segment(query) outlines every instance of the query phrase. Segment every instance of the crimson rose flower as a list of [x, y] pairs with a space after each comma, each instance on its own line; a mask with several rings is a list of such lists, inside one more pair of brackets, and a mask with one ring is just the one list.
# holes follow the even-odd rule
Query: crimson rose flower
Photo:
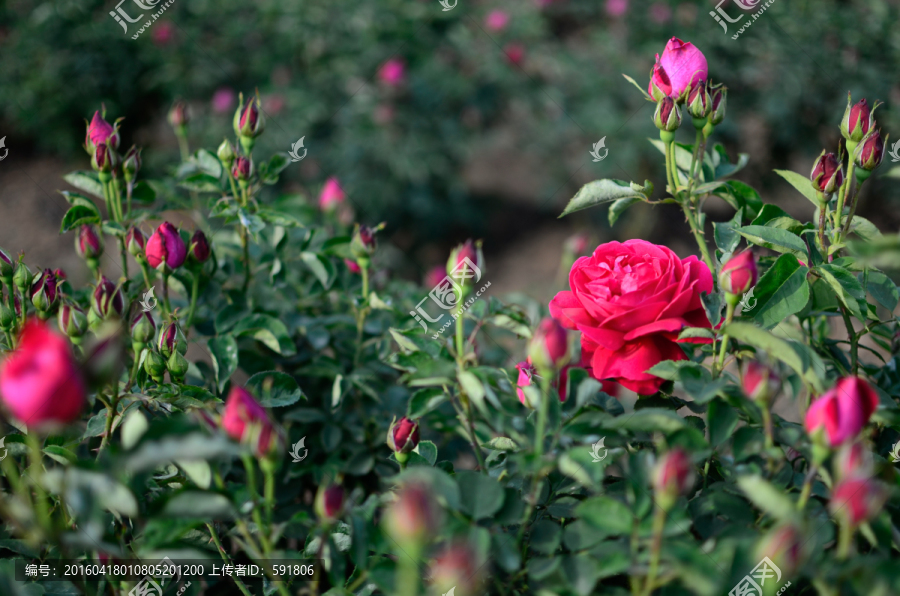
[[668, 248], [633, 238], [624, 243], [612, 242], [598, 246], [592, 256], [579, 258], [572, 267], [569, 277], [571, 291], [559, 292], [549, 305], [551, 315], [566, 327], [582, 332], [582, 361], [597, 380], [611, 379], [640, 394], [653, 394], [664, 381], [645, 372], [660, 361], [688, 359], [676, 343], [696, 341], [691, 339], [677, 340], [678, 334], [685, 327], [711, 327], [700, 301], [700, 292], [712, 292], [712, 276], [708, 267], [694, 256], [681, 259]]

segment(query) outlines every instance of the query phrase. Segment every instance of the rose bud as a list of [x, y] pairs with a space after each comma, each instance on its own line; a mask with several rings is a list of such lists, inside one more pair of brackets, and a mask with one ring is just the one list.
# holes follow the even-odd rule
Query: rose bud
[[381, 82], [389, 86], [395, 87], [403, 83], [405, 76], [405, 65], [403, 61], [396, 58], [392, 58], [383, 63], [378, 72], [378, 77]]
[[484, 259], [481, 248], [482, 244], [480, 240], [474, 243], [470, 238], [463, 244], [459, 245], [451, 251], [446, 268], [447, 274], [463, 287], [468, 289], [484, 272]]
[[356, 224], [350, 245], [351, 254], [358, 260], [368, 260], [370, 256], [374, 253], [377, 247], [377, 242], [375, 238], [376, 233], [381, 227], [370, 228], [369, 226]]
[[0, 277], [8, 286], [11, 282], [14, 274], [16, 270], [17, 264], [3, 249], [0, 249]]
[[885, 139], [882, 138], [880, 130], [873, 129], [854, 150], [853, 157], [855, 164], [865, 172], [861, 178], [860, 174], [863, 172], [857, 172], [857, 178], [862, 181], [868, 178], [870, 172], [877, 168], [881, 163], [883, 159], [885, 151]]
[[197, 230], [192, 236], [188, 253], [191, 260], [197, 264], [201, 264], [208, 260], [211, 254], [211, 250], [206, 236], [201, 230]]
[[120, 287], [115, 284], [105, 276], [102, 276], [93, 293], [92, 309], [97, 316], [101, 319], [107, 319], [111, 317], [120, 317], [124, 310], [124, 298]]
[[181, 100], [176, 100], [168, 114], [167, 117], [169, 123], [177, 132], [177, 134], [183, 134], [183, 131], [189, 121], [189, 117], [186, 103]]
[[314, 508], [321, 521], [329, 523], [333, 522], [340, 518], [343, 514], [345, 502], [345, 490], [341, 485], [335, 484], [331, 484], [327, 486], [323, 485], [319, 487], [316, 497]]
[[96, 111], [91, 122], [87, 126], [84, 146], [88, 154], [94, 156], [96, 148], [99, 144], [106, 144], [114, 150], [118, 148], [120, 140], [118, 131], [118, 127], [110, 124], [101, 116], [100, 111]]
[[152, 351], [148, 351], [147, 355], [144, 361], [144, 370], [156, 383], [161, 384], [163, 381], [166, 370], [166, 361], [159, 353]]
[[233, 119], [233, 125], [235, 133], [240, 139], [248, 155], [252, 148], [253, 140], [261, 134], [265, 128], [265, 119], [264, 115], [261, 111], [260, 101], [258, 96], [252, 97], [243, 104], [243, 97], [241, 93], [240, 102]]
[[236, 151], [232, 144], [226, 139], [221, 143], [217, 149], [217, 155], [220, 161], [225, 168], [230, 170], [232, 164], [236, 156]]
[[173, 382], [178, 383], [183, 383], [189, 367], [189, 362], [183, 355], [176, 350], [170, 356], [166, 362], [166, 367]]
[[98, 228], [92, 224], [85, 224], [80, 226], [76, 238], [76, 251], [80, 257], [86, 260], [97, 260], [103, 254], [104, 248], [104, 243], [102, 234]]
[[436, 556], [430, 566], [429, 573], [430, 583], [437, 592], [444, 593], [454, 590], [454, 596], [473, 596], [477, 594], [481, 578], [479, 572], [483, 566], [472, 546], [464, 542], [456, 542], [444, 548], [444, 550]]
[[799, 529], [794, 524], [786, 524], [776, 527], [767, 533], [758, 543], [756, 549], [756, 557], [760, 560], [764, 557], [768, 557], [785, 574], [791, 575], [798, 569], [805, 557], [803, 545], [805, 540]]
[[674, 132], [681, 124], [682, 118], [680, 110], [673, 99], [665, 96], [657, 105], [653, 118], [654, 125], [663, 132]]
[[244, 444], [253, 445], [255, 454], [260, 457], [277, 450], [280, 444], [280, 438], [277, 430], [265, 410], [245, 388], [234, 386], [228, 396], [221, 420], [222, 427], [228, 435]]
[[59, 308], [58, 315], [58, 326], [72, 341], [76, 345], [80, 343], [80, 339], [87, 330], [88, 324], [87, 319], [83, 311], [76, 306], [69, 304], [64, 304]]
[[30, 287], [32, 282], [32, 274], [30, 270], [22, 261], [22, 257], [20, 257], [18, 264], [13, 275], [13, 282], [16, 287], [24, 295]]
[[78, 419], [85, 403], [85, 386], [69, 342], [65, 337], [52, 331], [46, 323], [32, 319], [27, 322], [22, 332], [16, 349], [9, 354], [0, 366], [0, 399], [6, 408], [15, 418], [28, 425], [29, 429], [65, 425]]
[[173, 271], [183, 264], [187, 255], [187, 248], [178, 231], [170, 222], [163, 222], [150, 237], [147, 242], [145, 251], [148, 262], [152, 268]]
[[504, 45], [502, 50], [506, 58], [510, 64], [517, 66], [521, 65], [523, 62], [525, 57], [526, 49], [524, 45], [520, 43], [513, 42]]
[[145, 258], [146, 237], [142, 231], [136, 227], [132, 226], [128, 231], [125, 237], [125, 242], [128, 252], [137, 259], [140, 260]]
[[[4, 304], [0, 304], [0, 329], [6, 332], [10, 332], [13, 331], [18, 321], [16, 312]], [[18, 307], [18, 298], [16, 297], [16, 302]]]
[[163, 324], [160, 329], [157, 344], [157, 348], [160, 354], [168, 359], [174, 351], [184, 355], [188, 348], [186, 338], [177, 323], [173, 322], [171, 323]]
[[804, 423], [808, 434], [813, 437], [822, 432], [831, 447], [837, 447], [856, 438], [878, 406], [878, 396], [867, 382], [855, 376], [841, 378], [834, 387], [812, 402], [806, 414]]
[[418, 423], [404, 416], [398, 421], [394, 420], [390, 426], [387, 435], [387, 444], [394, 453], [397, 460], [403, 463], [408, 459], [407, 454], [415, 449], [419, 442], [419, 428]]
[[744, 250], [727, 261], [722, 268], [718, 279], [719, 287], [728, 294], [737, 295], [741, 295], [747, 292], [756, 285], [758, 278], [758, 271], [753, 253], [749, 250]]
[[652, 480], [657, 502], [661, 508], [667, 511], [671, 508], [678, 496], [686, 493], [693, 486], [694, 474], [693, 467], [689, 457], [681, 448], [675, 448], [662, 456], [657, 463], [653, 471]]
[[346, 196], [339, 183], [338, 178], [332, 177], [327, 179], [320, 193], [318, 200], [319, 208], [323, 211], [328, 212], [332, 211], [345, 201]]
[[55, 275], [51, 269], [44, 269], [35, 277], [30, 290], [30, 294], [31, 300], [38, 312], [39, 316], [43, 319], [47, 319], [55, 310], [59, 302], [59, 295], [57, 289], [57, 280]]
[[425, 287], [432, 288], [441, 283], [447, 275], [446, 267], [438, 265], [432, 268], [428, 271], [425, 277], [424, 282]]
[[117, 168], [119, 164], [119, 157], [117, 153], [106, 145], [101, 143], [96, 148], [91, 160], [92, 168], [102, 174], [108, 174]]
[[243, 156], [239, 156], [234, 161], [231, 172], [233, 177], [239, 182], [244, 184], [252, 177], [254, 170], [253, 162], [248, 158]]
[[142, 166], [141, 149], [137, 148], [133, 145], [124, 156], [122, 163], [122, 169], [124, 178], [126, 182], [133, 181]]
[[845, 139], [854, 143], [858, 143], [868, 134], [870, 129], [874, 127], [874, 110], [879, 106], [877, 101], [875, 107], [870, 109], [865, 98], [855, 104], [851, 105], [851, 94], [848, 92], [848, 99], [846, 108], [841, 122], [840, 129], [842, 134]]
[[764, 403], [769, 403], [776, 394], [780, 386], [780, 380], [777, 374], [770, 368], [757, 361], [751, 361], [748, 365], [742, 380], [742, 384], [744, 392], [750, 399]]
[[716, 125], [720, 124], [724, 119], [726, 110], [727, 91], [727, 87], [721, 84], [709, 86], [711, 105], [711, 110], [707, 120], [712, 124]]
[[708, 73], [707, 61], [703, 53], [690, 43], [686, 43], [676, 38], [672, 38], [668, 42], [661, 57], [657, 54], [655, 64], [651, 72], [651, 79], [648, 91], [652, 98], [658, 102], [664, 97], [670, 97], [681, 103], [685, 100], [687, 93], [693, 84], [707, 79]]
[[[133, 341], [142, 348], [147, 344], [152, 341], [156, 334], [156, 325], [151, 314], [149, 312], [141, 310], [134, 317], [131, 322], [130, 331]], [[136, 350], [135, 357], [139, 356], [137, 348]]]
[[534, 407], [527, 398], [524, 389], [532, 384], [533, 378], [537, 371], [532, 363], [528, 360], [516, 363], [516, 368], [518, 369], [517, 390], [517, 395], [521, 403], [529, 407]]
[[882, 484], [870, 478], [857, 477], [843, 480], [835, 486], [829, 506], [829, 510], [834, 516], [839, 518], [846, 524], [854, 528], [878, 515], [887, 499], [888, 495], [887, 491]]
[[569, 237], [565, 242], [564, 247], [567, 252], [576, 256], [581, 255], [589, 248], [589, 239], [588, 235], [579, 233]]
[[529, 359], [539, 371], [557, 370], [567, 363], [569, 356], [568, 337], [565, 329], [555, 318], [547, 317], [542, 320], [533, 334], [529, 347]]
[[834, 153], [827, 153], [823, 152], [815, 162], [810, 178], [813, 187], [818, 193], [823, 193], [826, 197], [831, 194], [842, 185], [844, 179], [841, 161], [837, 157]]
[[706, 81], [700, 81], [692, 87], [687, 100], [687, 108], [694, 121], [695, 128], [704, 128], [711, 110], [711, 100]]
[[423, 484], [409, 484], [400, 489], [395, 500], [386, 511], [383, 519], [386, 531], [402, 548], [410, 547], [414, 550], [418, 550], [438, 532], [442, 522], [442, 512], [432, 496], [433, 489]]
[[838, 451], [835, 457], [834, 464], [834, 468], [836, 475], [839, 479], [854, 477], [869, 477], [873, 475], [874, 471], [874, 464], [871, 450], [861, 441], [857, 441], [843, 445]]

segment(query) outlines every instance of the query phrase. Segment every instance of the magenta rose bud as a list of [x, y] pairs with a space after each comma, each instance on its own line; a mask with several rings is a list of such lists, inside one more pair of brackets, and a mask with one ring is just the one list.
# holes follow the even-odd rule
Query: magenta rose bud
[[156, 336], [156, 326], [152, 316], [149, 312], [141, 310], [133, 317], [130, 328], [131, 336], [134, 342], [144, 345], [149, 343]]
[[234, 161], [232, 167], [232, 175], [239, 183], [246, 183], [252, 176], [254, 171], [254, 167], [251, 159], [243, 156], [238, 156]]
[[187, 255], [187, 248], [178, 231], [171, 223], [165, 222], [156, 229], [147, 242], [146, 247], [146, 257], [151, 267], [158, 269], [164, 266], [169, 271], [175, 270], [183, 264]]
[[865, 380], [854, 376], [841, 378], [835, 386], [813, 402], [807, 411], [805, 419], [805, 427], [809, 436], [814, 436], [818, 433], [823, 433], [830, 446], [834, 448], [854, 439], [865, 426], [879, 404], [877, 395]]
[[460, 285], [467, 289], [473, 284], [476, 278], [480, 279], [484, 272], [484, 259], [481, 247], [481, 241], [474, 242], [470, 238], [464, 243], [452, 250], [447, 262], [446, 273], [450, 276]]
[[405, 461], [407, 454], [415, 449], [419, 442], [419, 427], [418, 423], [404, 416], [398, 421], [394, 421], [389, 428], [387, 435], [387, 444], [399, 461]]
[[719, 125], [724, 119], [726, 111], [727, 89], [722, 83], [717, 85], [710, 85], [709, 88], [711, 103], [711, 110], [708, 116], [708, 121], [713, 125]]
[[874, 473], [874, 463], [871, 451], [866, 444], [861, 441], [844, 444], [838, 451], [834, 460], [834, 469], [838, 478], [841, 479], [853, 477], [871, 477]]
[[770, 368], [757, 361], [751, 361], [748, 365], [742, 380], [742, 384], [744, 392], [750, 399], [764, 403], [769, 403], [773, 396], [777, 393], [780, 383], [778, 375]]
[[110, 173], [118, 167], [119, 163], [119, 157], [117, 153], [102, 142], [96, 146], [91, 162], [92, 167], [95, 171], [106, 174]]
[[327, 179], [320, 193], [318, 200], [319, 208], [323, 211], [328, 212], [332, 211], [345, 201], [346, 196], [339, 183], [338, 178], [332, 177]]
[[699, 81], [691, 87], [687, 101], [687, 110], [694, 120], [695, 127], [702, 129], [705, 125], [711, 109], [711, 100], [706, 81]]
[[612, 380], [637, 393], [647, 395], [657, 392], [664, 381], [645, 372], [662, 360], [683, 360], [687, 358], [677, 343], [705, 341], [696, 339], [678, 339], [679, 332], [686, 327], [711, 328], [700, 299], [700, 294], [713, 290], [713, 279], [708, 267], [694, 255], [681, 259], [668, 248], [634, 238], [623, 243], [611, 242], [597, 246], [592, 255], [576, 259], [569, 274], [570, 291], [559, 292], [549, 304], [550, 315], [568, 329], [581, 331], [582, 365], [598, 380]]
[[145, 258], [146, 238], [143, 232], [139, 229], [135, 227], [131, 227], [125, 237], [125, 242], [128, 252], [137, 259], [141, 259]]
[[744, 250], [727, 261], [722, 268], [718, 278], [719, 286], [722, 290], [729, 294], [736, 295], [741, 295], [747, 292], [756, 285], [758, 278], [758, 271], [753, 253], [749, 250]]
[[446, 266], [435, 266], [430, 269], [425, 276], [424, 281], [424, 286], [427, 288], [433, 288], [443, 281], [447, 275]]
[[88, 324], [87, 319], [83, 311], [76, 306], [69, 304], [63, 304], [58, 311], [58, 323], [59, 327], [76, 345], [87, 330]]
[[32, 428], [57, 427], [71, 423], [78, 419], [85, 403], [85, 385], [70, 345], [64, 337], [50, 330], [47, 324], [31, 319], [25, 325], [16, 348], [0, 365], [0, 399], [5, 407], [14, 417]]
[[442, 523], [442, 512], [432, 496], [433, 489], [423, 484], [410, 484], [400, 489], [395, 500], [386, 511], [384, 517], [384, 524], [388, 534], [403, 548], [408, 546], [413, 547], [421, 547], [437, 533]]
[[760, 560], [764, 557], [768, 557], [780, 569], [783, 574], [792, 575], [799, 567], [805, 558], [804, 545], [806, 539], [796, 525], [788, 523], [776, 527], [767, 533], [758, 543], [756, 549], [756, 559]]
[[556, 319], [549, 317], [542, 320], [535, 331], [530, 342], [529, 351], [529, 359], [539, 371], [550, 370], [557, 370], [567, 363], [569, 354], [567, 333], [565, 329]]
[[169, 112], [167, 117], [170, 125], [177, 130], [182, 129], [188, 124], [189, 120], [187, 105], [183, 100], [177, 100], [173, 105]]
[[186, 338], [176, 322], [162, 324], [157, 342], [157, 349], [165, 358], [169, 358], [176, 351], [184, 356], [188, 348]]
[[105, 276], [103, 276], [93, 292], [92, 303], [92, 311], [102, 319], [106, 319], [112, 317], [121, 317], [124, 310], [124, 300], [122, 292], [120, 288]]
[[499, 32], [506, 28], [509, 22], [510, 18], [508, 13], [502, 10], [492, 10], [486, 17], [484, 22], [486, 27], [493, 32]]
[[843, 480], [835, 486], [829, 506], [830, 513], [848, 525], [854, 528], [865, 522], [874, 518], [882, 509], [888, 497], [887, 491], [882, 484], [872, 479], [864, 477], [858, 477]]
[[277, 430], [265, 410], [256, 400], [251, 393], [244, 388], [235, 386], [228, 395], [221, 420], [222, 429], [236, 441], [253, 446], [255, 454], [260, 458], [278, 449], [280, 442]]
[[265, 128], [265, 117], [261, 110], [261, 105], [258, 96], [253, 96], [244, 103], [238, 106], [234, 116], [233, 123], [235, 134], [238, 136], [252, 139], [262, 134]]
[[652, 480], [658, 504], [665, 510], [669, 510], [677, 498], [687, 492], [693, 484], [694, 476], [693, 466], [688, 455], [681, 448], [675, 448], [662, 456], [657, 463], [653, 471]]
[[518, 370], [517, 389], [517, 395], [521, 403], [529, 407], [534, 407], [534, 405], [530, 403], [524, 391], [524, 389], [532, 384], [534, 375], [536, 374], [536, 370], [533, 364], [529, 361], [523, 361], [516, 364], [516, 369]]
[[843, 172], [841, 162], [834, 153], [827, 153], [823, 152], [815, 162], [810, 178], [813, 187], [816, 191], [826, 195], [830, 195], [843, 184]]
[[509, 63], [515, 66], [521, 65], [524, 61], [526, 50], [524, 45], [520, 43], [508, 43], [503, 47], [503, 51]]
[[140, 169], [142, 164], [141, 155], [141, 149], [137, 148], [133, 145], [124, 156], [122, 164], [122, 168], [124, 179], [128, 182], [132, 181], [136, 176]]
[[58, 284], [56, 277], [53, 271], [48, 268], [38, 273], [33, 280], [30, 290], [31, 301], [37, 310], [41, 318], [45, 319], [54, 312], [59, 303]]
[[708, 66], [704, 54], [689, 42], [686, 43], [676, 38], [671, 38], [667, 44], [661, 57], [657, 53], [656, 62], [651, 73], [651, 79], [648, 91], [652, 98], [657, 101], [665, 97], [670, 97], [680, 103], [684, 101], [691, 86], [697, 82], [707, 80], [708, 74]]
[[430, 583], [437, 593], [453, 592], [454, 596], [473, 596], [478, 593], [478, 589], [481, 582], [481, 576], [480, 572], [483, 566], [475, 550], [470, 544], [463, 542], [454, 542], [443, 549], [434, 559], [429, 568], [429, 575]]
[[200, 230], [196, 230], [192, 237], [189, 249], [189, 254], [192, 260], [197, 263], [203, 263], [208, 260], [211, 254], [211, 250], [206, 235]]
[[[859, 142], [868, 134], [870, 129], [874, 127], [874, 108], [870, 109], [865, 98], [855, 104], [851, 105], [851, 96], [848, 92], [848, 97], [847, 106], [841, 122], [840, 129], [844, 138], [855, 143]], [[879, 103], [876, 101], [875, 109]]]
[[91, 121], [87, 126], [84, 146], [89, 155], [94, 155], [96, 147], [101, 144], [108, 144], [114, 151], [119, 147], [120, 137], [117, 128], [106, 121], [101, 115], [100, 111], [96, 111]]
[[885, 140], [882, 138], [880, 130], [873, 129], [857, 146], [853, 153], [853, 158], [856, 165], [867, 173], [872, 171], [880, 165], [883, 159], [885, 151]]
[[351, 254], [358, 260], [369, 259], [376, 250], [377, 246], [375, 235], [379, 228], [372, 228], [368, 226], [356, 224], [350, 245]]
[[349, 259], [344, 259], [344, 262], [347, 267], [352, 273], [359, 274], [361, 273], [361, 269], [357, 262], [353, 260]]
[[396, 58], [392, 58], [385, 62], [380, 68], [378, 72], [379, 80], [386, 85], [393, 87], [399, 86], [404, 82], [405, 76], [405, 65], [403, 61]]
[[76, 239], [76, 251], [84, 260], [93, 259], [97, 259], [103, 254], [104, 248], [104, 244], [103, 237], [98, 228], [92, 224], [85, 224], [79, 227]]
[[678, 129], [681, 124], [682, 118], [680, 110], [674, 100], [669, 97], [663, 97], [658, 103], [653, 116], [653, 121], [655, 125], [660, 131], [671, 133]]
[[320, 519], [325, 522], [332, 522], [340, 518], [343, 514], [345, 502], [345, 489], [340, 485], [333, 484], [326, 486], [320, 486], [315, 501], [315, 510]]

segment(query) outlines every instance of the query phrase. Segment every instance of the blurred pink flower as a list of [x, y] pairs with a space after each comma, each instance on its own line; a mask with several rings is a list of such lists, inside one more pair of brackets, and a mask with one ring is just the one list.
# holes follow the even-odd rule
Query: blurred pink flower
[[519, 43], [510, 43], [503, 47], [503, 50], [509, 62], [514, 65], [521, 65], [525, 56], [525, 47]]
[[161, 47], [169, 44], [174, 38], [175, 30], [174, 32], [174, 27], [170, 21], [163, 21], [153, 28], [152, 35], [152, 40], [154, 44]]
[[212, 98], [212, 105], [213, 111], [220, 114], [230, 111], [236, 99], [236, 95], [233, 89], [226, 87], [222, 87], [216, 90]]
[[384, 83], [390, 86], [396, 86], [401, 85], [405, 77], [405, 65], [403, 61], [397, 58], [391, 58], [382, 65], [378, 72], [379, 79]]
[[625, 14], [628, 9], [628, 0], [606, 0], [605, 7], [606, 14], [612, 17], [619, 17]]
[[497, 32], [502, 31], [507, 25], [510, 19], [509, 14], [502, 10], [493, 10], [485, 17], [485, 25], [489, 30]]
[[330, 211], [345, 201], [346, 196], [339, 183], [337, 177], [329, 177], [325, 183], [320, 193], [318, 201], [320, 209], [324, 211]]
[[447, 275], [446, 266], [440, 265], [434, 267], [428, 271], [425, 277], [424, 284], [426, 288], [431, 288], [436, 286], [444, 280]]
[[347, 267], [352, 273], [359, 274], [361, 273], [361, 269], [357, 262], [350, 259], [344, 259], [344, 262]]
[[657, 2], [650, 6], [649, 15], [651, 20], [659, 24], [663, 24], [669, 21], [672, 15], [672, 11], [668, 5], [660, 2]]
[[278, 114], [284, 107], [286, 103], [284, 96], [280, 94], [273, 94], [262, 97], [264, 111], [272, 115]]

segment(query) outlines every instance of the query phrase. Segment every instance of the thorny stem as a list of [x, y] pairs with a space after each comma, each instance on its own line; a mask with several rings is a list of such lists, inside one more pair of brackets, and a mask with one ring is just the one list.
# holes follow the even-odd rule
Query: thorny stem
[[646, 580], [644, 594], [648, 596], [652, 593], [658, 570], [661, 551], [663, 533], [665, 525], [666, 515], [666, 511], [657, 504], [654, 515], [653, 522], [650, 566]]
[[799, 499], [797, 503], [797, 507], [799, 511], [802, 511], [805, 507], [811, 493], [811, 488], [813, 480], [815, 477], [818, 470], [818, 465], [813, 464], [810, 468], [805, 478]]
[[169, 301], [168, 282], [169, 273], [165, 270], [162, 275], [163, 295], [164, 302], [164, 306], [166, 313], [170, 315], [172, 311]]
[[42, 529], [47, 530], [51, 529], [49, 510], [47, 501], [47, 497], [42, 485], [43, 468], [42, 457], [42, 442], [36, 433], [32, 431], [26, 434], [26, 438], [29, 448], [29, 453], [31, 464], [31, 476], [33, 480], [35, 492], [34, 502], [36, 510], [36, 515], [38, 523]]
[[473, 449], [481, 471], [484, 475], [488, 473], [484, 459], [479, 446], [474, 423], [474, 418], [471, 401], [468, 397], [465, 402], [467, 416], [467, 420]]
[[677, 190], [676, 183], [677, 170], [674, 155], [674, 141], [665, 142], [666, 173], [671, 194], [681, 205], [696, 241], [701, 252], [701, 256], [711, 272], [715, 272], [715, 267], [704, 238], [704, 233], [700, 225], [691, 202], [689, 199], [685, 200], [681, 197], [681, 193]]
[[368, 299], [369, 301], [368, 263], [364, 262], [360, 265], [362, 280], [362, 303], [361, 307], [357, 313], [357, 335], [356, 350], [354, 358], [354, 367], [358, 366], [362, 352], [362, 348], [364, 328], [365, 321], [369, 310]]
[[[719, 371], [723, 370], [729, 338], [728, 333], [722, 335], [722, 342], [720, 348], [718, 359], [717, 367]], [[726, 326], [732, 322], [735, 308], [734, 300], [728, 300], [726, 307], [726, 316], [724, 324]]]
[[107, 418], [105, 422], [105, 432], [98, 451], [98, 460], [104, 448], [109, 442], [112, 431], [112, 427], [120, 397], [119, 392], [119, 382], [117, 378], [113, 383], [113, 398], [107, 405]]
[[[207, 523], [206, 525], [211, 535], [213, 541], [218, 550], [223, 561], [228, 564], [232, 561], [223, 547], [218, 535], [212, 523]], [[247, 588], [239, 577], [233, 576], [234, 581], [244, 596], [252, 596]]]
[[825, 241], [825, 227], [827, 207], [827, 203], [820, 203], [819, 214], [819, 239], [821, 248], [823, 253], [823, 257], [827, 257], [827, 249]]
[[191, 293], [191, 299], [188, 317], [185, 330], [189, 333], [194, 317], [199, 292], [200, 272], [198, 267], [193, 273], [193, 279]]
[[241, 229], [241, 241], [245, 273], [243, 285], [243, 291], [246, 293], [249, 287], [251, 276], [251, 271], [249, 249], [249, 235], [246, 227], [242, 226]]
[[859, 338], [855, 331], [852, 321], [848, 313], [846, 308], [842, 306], [841, 308], [841, 312], [849, 338], [851, 346], [851, 374], [856, 375], [858, 371], [858, 342]]

